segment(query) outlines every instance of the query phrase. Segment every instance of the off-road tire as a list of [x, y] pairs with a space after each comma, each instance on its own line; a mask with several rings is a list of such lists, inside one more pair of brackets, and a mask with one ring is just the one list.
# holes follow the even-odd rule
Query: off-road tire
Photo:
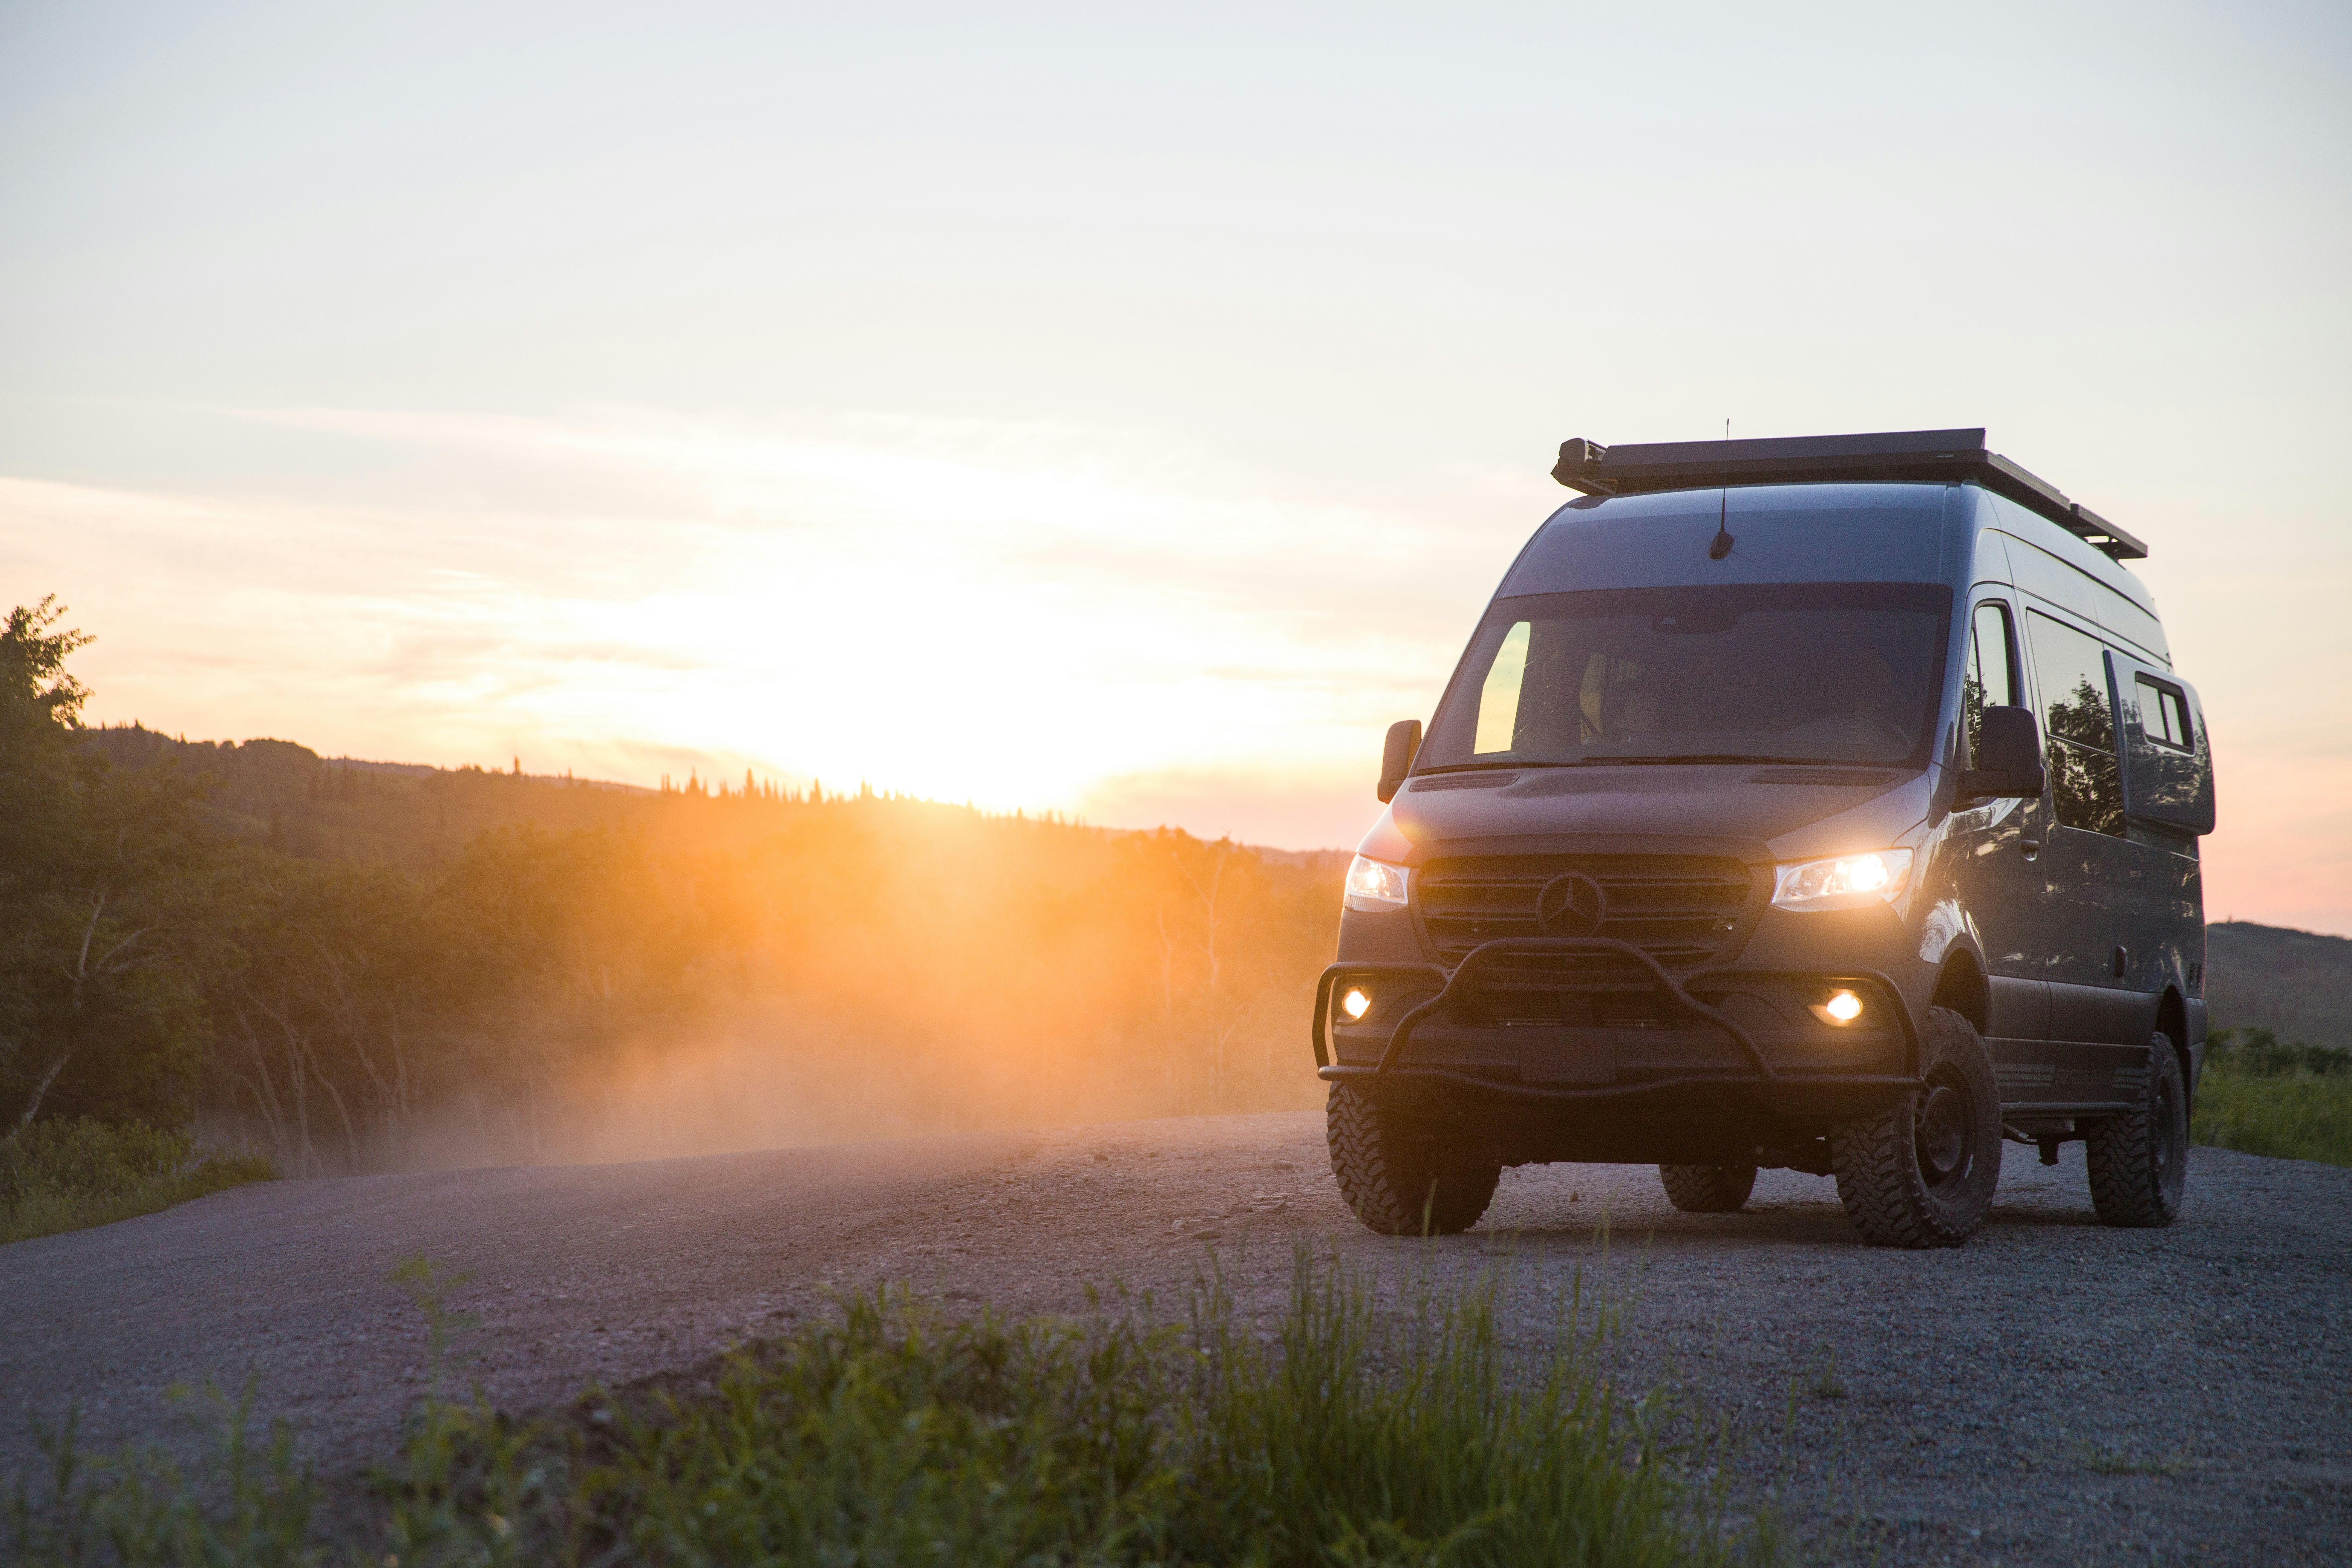
[[1383, 1113], [1347, 1084], [1332, 1085], [1327, 1103], [1327, 1133], [1332, 1166], [1341, 1194], [1362, 1225], [1383, 1235], [1452, 1235], [1471, 1227], [1487, 1208], [1499, 1181], [1500, 1164], [1418, 1131], [1403, 1119]]
[[1744, 1206], [1751, 1193], [1758, 1171], [1755, 1166], [1730, 1166], [1661, 1164], [1658, 1169], [1666, 1194], [1675, 1207], [1685, 1212], [1707, 1214], [1737, 1212]]
[[1916, 1248], [1958, 1246], [1980, 1225], [1998, 1183], [2002, 1151], [1998, 1087], [1982, 1039], [1963, 1015], [1932, 1007], [1920, 1043], [1919, 1076], [1929, 1085], [1880, 1112], [1838, 1123], [1830, 1133], [1831, 1161], [1843, 1206], [1864, 1239], [1872, 1244]]
[[2168, 1035], [2155, 1034], [2137, 1101], [2129, 1110], [2088, 1123], [2085, 1129], [2086, 1164], [2095, 1208], [2103, 1222], [2116, 1226], [2149, 1227], [2168, 1225], [2179, 1215], [2184, 1200], [2189, 1130], [2189, 1100], [2179, 1058]]

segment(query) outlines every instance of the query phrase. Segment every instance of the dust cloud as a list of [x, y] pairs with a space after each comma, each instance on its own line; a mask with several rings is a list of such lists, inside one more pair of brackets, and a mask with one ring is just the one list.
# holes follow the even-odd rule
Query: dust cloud
[[[627, 1160], [1137, 1117], [1304, 1107], [1320, 1103], [1306, 1037], [1313, 984], [1337, 938], [1339, 868], [1166, 831], [1130, 833], [873, 796], [793, 802], [746, 795], [684, 800], [638, 826], [486, 833], [423, 889], [404, 935], [316, 915], [326, 971], [285, 974], [222, 1052], [228, 1069], [215, 1118], [271, 1147], [289, 1173]], [[367, 973], [381, 995], [367, 1007], [339, 1002]]]

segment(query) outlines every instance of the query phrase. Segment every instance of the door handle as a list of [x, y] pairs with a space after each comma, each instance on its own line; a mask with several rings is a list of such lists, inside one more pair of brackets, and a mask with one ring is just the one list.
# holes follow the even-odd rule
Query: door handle
[[2021, 840], [2020, 847], [2025, 858], [2031, 861], [2036, 859], [2042, 847], [2042, 842], [2037, 838], [2027, 837]]

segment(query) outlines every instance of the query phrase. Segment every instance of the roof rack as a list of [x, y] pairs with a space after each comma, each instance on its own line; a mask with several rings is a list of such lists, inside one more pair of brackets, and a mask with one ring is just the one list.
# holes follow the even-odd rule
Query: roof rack
[[2118, 561], [2144, 559], [2149, 552], [2143, 542], [2067, 498], [2059, 489], [1986, 447], [1984, 428], [1792, 437], [1604, 446], [1580, 437], [1563, 442], [1552, 475], [1560, 484], [1587, 494], [1606, 496], [1734, 486], [1818, 481], [1973, 481], [2047, 518]]

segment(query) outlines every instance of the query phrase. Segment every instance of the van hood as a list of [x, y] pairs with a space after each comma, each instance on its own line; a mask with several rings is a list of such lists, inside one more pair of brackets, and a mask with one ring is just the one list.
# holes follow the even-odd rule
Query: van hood
[[1363, 846], [1366, 854], [1418, 864], [1440, 856], [1465, 854], [1701, 852], [1731, 854], [1753, 863], [1810, 854], [1835, 854], [1889, 845], [1926, 817], [1929, 774], [1889, 768], [1775, 766], [1746, 764], [1594, 766], [1415, 775]]

